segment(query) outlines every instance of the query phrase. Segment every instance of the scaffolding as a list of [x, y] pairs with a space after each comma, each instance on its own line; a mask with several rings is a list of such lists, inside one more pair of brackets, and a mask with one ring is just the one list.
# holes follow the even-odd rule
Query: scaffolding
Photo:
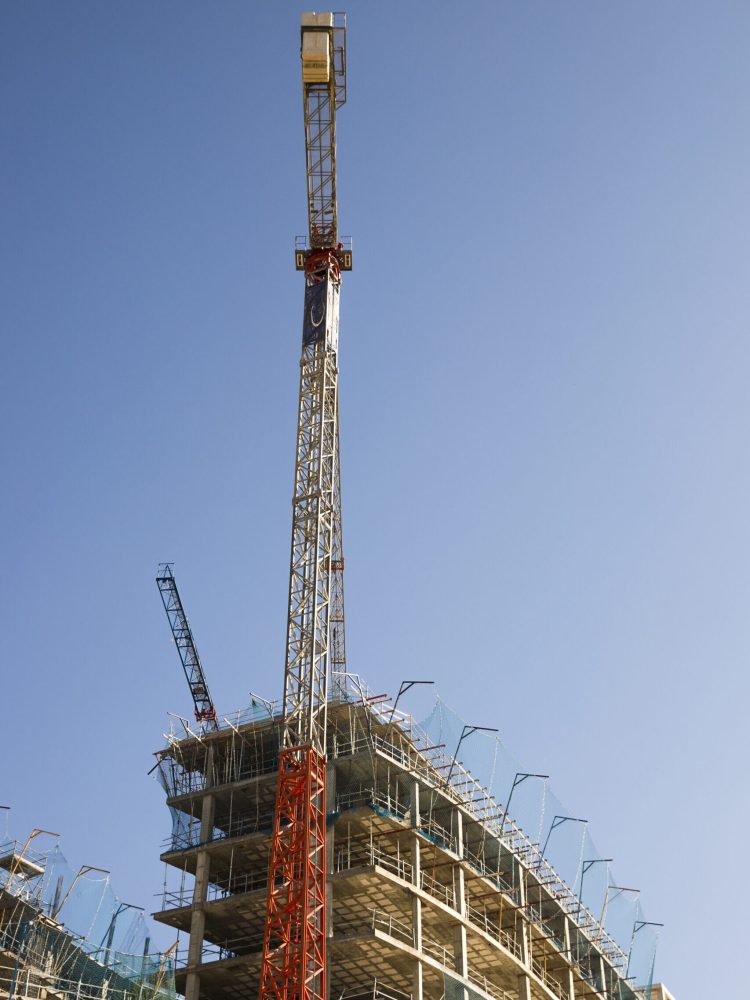
[[142, 912], [118, 899], [111, 890], [107, 873], [86, 865], [74, 872], [57, 846], [50, 852], [39, 852], [30, 846], [36, 831], [23, 843], [10, 839], [0, 842], [0, 1000], [175, 1000], [174, 959], [168, 954], [152, 953]]
[[[358, 675], [342, 673], [331, 676], [327, 724], [328, 792], [329, 998], [368, 997], [461, 1000], [576, 1000], [597, 995], [618, 1000], [651, 1000], [655, 935], [634, 901], [629, 900], [630, 933], [613, 933], [625, 894], [614, 894], [608, 867], [603, 901], [595, 899], [593, 870], [600, 858], [585, 828], [570, 856], [578, 860], [568, 882], [558, 868], [567, 862], [560, 833], [567, 815], [543, 782], [542, 815], [531, 838], [510, 812], [515, 803], [528, 807], [518, 789], [523, 772], [495, 740], [461, 742], [466, 726], [438, 699], [434, 712], [420, 725], [385, 696], [375, 695]], [[217, 732], [170, 731], [156, 761], [172, 818], [172, 831], [163, 846], [165, 877], [161, 909], [154, 917], [178, 931], [176, 985], [191, 1000], [237, 1000], [258, 991], [280, 739], [280, 705], [255, 697], [249, 709], [220, 718]], [[502, 800], [495, 790], [514, 766], [514, 782], [509, 783]]]

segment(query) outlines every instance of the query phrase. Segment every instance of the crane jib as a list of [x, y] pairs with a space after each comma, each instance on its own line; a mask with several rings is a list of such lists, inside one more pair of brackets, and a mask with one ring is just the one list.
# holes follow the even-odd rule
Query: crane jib
[[205, 730], [218, 730], [218, 723], [215, 708], [209, 692], [207, 683], [192, 631], [185, 613], [174, 576], [172, 564], [160, 564], [157, 583], [173, 636], [194, 703], [195, 718]]

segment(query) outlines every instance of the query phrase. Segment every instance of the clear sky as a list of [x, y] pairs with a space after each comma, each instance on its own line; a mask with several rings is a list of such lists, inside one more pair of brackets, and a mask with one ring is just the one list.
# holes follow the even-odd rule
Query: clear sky
[[[750, 817], [747, 797], [750, 521], [748, 343], [750, 6], [742, 2], [353, 2], [349, 6], [349, 99], [339, 122], [340, 228], [354, 238], [355, 266], [342, 291], [342, 422], [349, 663], [379, 691], [394, 691], [403, 677], [432, 677], [446, 701], [473, 724], [499, 726], [504, 743], [531, 768], [552, 774], [556, 792], [590, 827], [624, 884], [638, 886], [650, 919], [664, 922], [657, 972], [681, 1000], [736, 994], [747, 907], [740, 879]], [[171, 828], [160, 788], [147, 775], [171, 711], [190, 713], [190, 703], [153, 579], [158, 561], [172, 559], [216, 700], [226, 710], [246, 704], [248, 690], [278, 697], [282, 681], [302, 283], [292, 264], [293, 238], [306, 227], [297, 4], [181, 1], [6, 2], [0, 6], [0, 277], [2, 452], [0, 609], [2, 640], [0, 803], [12, 806], [10, 828], [20, 838], [34, 825], [60, 831], [69, 861], [108, 867], [120, 895], [149, 909], [162, 882], [158, 847]]]

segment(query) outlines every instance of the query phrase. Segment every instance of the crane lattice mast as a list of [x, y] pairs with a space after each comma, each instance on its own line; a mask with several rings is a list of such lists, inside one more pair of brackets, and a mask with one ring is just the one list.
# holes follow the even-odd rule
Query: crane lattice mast
[[309, 246], [296, 250], [296, 267], [305, 272], [305, 286], [296, 453], [282, 729], [277, 795], [269, 867], [268, 897], [260, 994], [261, 1000], [324, 1000], [326, 993], [326, 715], [329, 670], [345, 668], [343, 604], [343, 556], [341, 539], [338, 407], [338, 359], [339, 299], [342, 270], [351, 269], [351, 251], [339, 243], [336, 190], [336, 111], [346, 100], [345, 16], [331, 13], [302, 14], [301, 40], [308, 199]]
[[344, 565], [342, 527], [341, 480], [340, 471], [339, 418], [337, 404], [336, 423], [336, 453], [337, 459], [335, 472], [334, 495], [334, 520], [331, 571], [332, 575], [331, 589], [330, 640], [331, 649], [330, 662], [332, 674], [346, 672], [346, 656], [344, 598]]
[[216, 711], [208, 689], [207, 683], [193, 634], [183, 608], [173, 571], [173, 564], [165, 563], [159, 565], [158, 575], [156, 579], [173, 636], [194, 703], [196, 721], [200, 722], [206, 729], [214, 730], [218, 729]]

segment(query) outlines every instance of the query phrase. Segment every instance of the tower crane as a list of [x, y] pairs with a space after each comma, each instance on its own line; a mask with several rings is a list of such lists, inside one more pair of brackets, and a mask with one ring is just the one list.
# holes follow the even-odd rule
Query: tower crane
[[159, 565], [158, 574], [156, 580], [185, 675], [193, 698], [196, 720], [209, 730], [219, 729], [215, 708], [209, 692], [204, 672], [192, 632], [182, 604], [173, 571], [173, 564], [165, 563]]
[[329, 671], [345, 667], [342, 541], [341, 537], [338, 408], [338, 363], [339, 299], [342, 271], [351, 269], [351, 250], [339, 242], [336, 189], [336, 113], [346, 100], [345, 15], [330, 13], [304, 13], [300, 24], [308, 205], [309, 245], [295, 250], [296, 268], [304, 272], [305, 284], [289, 586], [282, 727], [274, 827], [270, 852], [267, 907], [260, 992], [260, 1000], [324, 1000], [326, 993], [326, 720]]

